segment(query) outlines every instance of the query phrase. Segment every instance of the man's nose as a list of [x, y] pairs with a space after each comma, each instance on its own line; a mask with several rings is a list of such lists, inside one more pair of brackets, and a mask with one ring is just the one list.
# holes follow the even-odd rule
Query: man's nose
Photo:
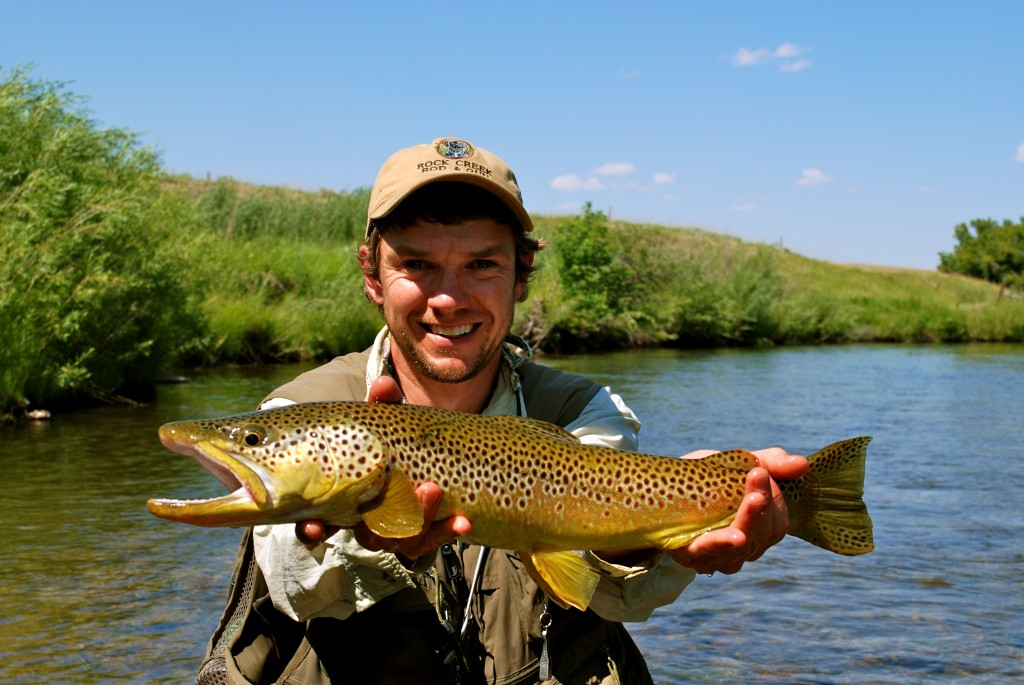
[[429, 306], [440, 308], [449, 308], [463, 304], [467, 298], [467, 291], [464, 285], [462, 276], [456, 268], [445, 268], [440, 271], [433, 291], [428, 300]]

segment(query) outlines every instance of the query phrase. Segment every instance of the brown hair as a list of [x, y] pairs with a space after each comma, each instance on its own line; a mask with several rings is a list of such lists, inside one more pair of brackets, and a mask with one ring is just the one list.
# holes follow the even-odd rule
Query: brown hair
[[[453, 225], [477, 219], [490, 219], [511, 229], [516, 245], [516, 279], [518, 283], [527, 284], [536, 269], [530, 257], [545, 247], [545, 242], [533, 236], [525, 230], [521, 223], [502, 201], [484, 189], [464, 183], [444, 181], [431, 183], [415, 191], [386, 216], [371, 221], [365, 242], [367, 258], [361, 262], [364, 275], [374, 279], [379, 278], [379, 253], [381, 236], [389, 231], [407, 228], [421, 221], [446, 225]], [[519, 301], [526, 299], [526, 287]]]

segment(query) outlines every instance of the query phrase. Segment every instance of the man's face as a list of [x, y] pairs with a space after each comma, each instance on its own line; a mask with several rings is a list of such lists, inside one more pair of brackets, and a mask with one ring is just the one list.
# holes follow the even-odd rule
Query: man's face
[[500, 346], [512, 323], [514, 304], [526, 286], [516, 282], [516, 250], [511, 229], [490, 219], [478, 219], [454, 225], [420, 222], [408, 228], [392, 230], [383, 235], [380, 242], [379, 280], [367, 279], [366, 284], [373, 300], [381, 306], [394, 343], [392, 357], [414, 373], [432, 381], [458, 383], [498, 368]]

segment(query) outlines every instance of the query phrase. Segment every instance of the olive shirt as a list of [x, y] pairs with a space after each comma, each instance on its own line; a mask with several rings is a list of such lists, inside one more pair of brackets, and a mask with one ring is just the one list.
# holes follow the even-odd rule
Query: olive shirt
[[[356, 542], [350, 530], [342, 530], [311, 551], [296, 540], [293, 525], [260, 526], [254, 529], [255, 556], [267, 583], [274, 607], [297, 622], [319, 618], [344, 619], [384, 601], [393, 609], [419, 594], [402, 591], [423, 586], [418, 576], [435, 561], [428, 558], [412, 569], [406, 569], [392, 553], [368, 551]], [[487, 668], [489, 681], [519, 682], [514, 676], [537, 666], [536, 642], [540, 630], [534, 624], [541, 611], [544, 597], [511, 552], [494, 551], [481, 575], [479, 590], [489, 599], [489, 609], [474, 605], [475, 620], [482, 625], [480, 638], [489, 653], [504, 652]], [[607, 622], [644, 621], [656, 608], [673, 602], [694, 577], [694, 572], [659, 554], [643, 566], [627, 567], [611, 564], [587, 554], [592, 563], [602, 571], [602, 578], [591, 604], [591, 611]], [[564, 392], [549, 387], [533, 402], [577, 402], [562, 425], [584, 443], [636, 450], [639, 421], [621, 399], [604, 387], [581, 397], [568, 387], [581, 380], [589, 387], [597, 387], [579, 377], [548, 370], [556, 385], [564, 385]], [[489, 404], [481, 413], [485, 415], [529, 415], [518, 372], [529, 357], [528, 346], [504, 343], [504, 363]], [[294, 381], [302, 386], [301, 391], [286, 385], [271, 394], [260, 408], [267, 408], [316, 399], [352, 399], [341, 396], [329, 397], [336, 391], [323, 384], [329, 373]], [[365, 364], [365, 394], [373, 380], [386, 372], [390, 339], [386, 328], [379, 333]], [[489, 636], [487, 623], [518, 620], [523, 624], [521, 634], [503, 629]], [[473, 575], [478, 549], [471, 546], [463, 556], [468, 579]], [[494, 601], [495, 585], [517, 585], [504, 601]], [[346, 357], [331, 363], [345, 363]]]

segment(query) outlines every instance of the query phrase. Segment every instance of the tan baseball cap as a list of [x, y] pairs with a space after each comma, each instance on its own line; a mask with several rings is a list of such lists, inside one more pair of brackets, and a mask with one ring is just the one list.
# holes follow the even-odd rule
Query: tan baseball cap
[[367, 229], [368, 236], [371, 222], [387, 215], [414, 191], [432, 182], [449, 181], [468, 183], [489, 191], [503, 202], [521, 222], [525, 232], [533, 231], [533, 224], [523, 204], [521, 191], [514, 174], [507, 164], [495, 154], [457, 138], [438, 138], [430, 144], [421, 144], [399, 150], [386, 160], [378, 174], [370, 195]]

